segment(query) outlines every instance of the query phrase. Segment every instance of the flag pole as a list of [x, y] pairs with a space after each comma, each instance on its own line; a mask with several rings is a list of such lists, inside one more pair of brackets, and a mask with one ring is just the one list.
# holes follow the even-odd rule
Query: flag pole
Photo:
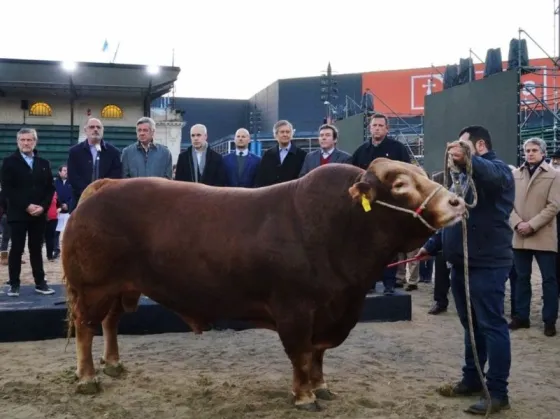
[[119, 49], [120, 45], [120, 41], [119, 41], [116, 48], [113, 58], [111, 62], [112, 63], [114, 63], [116, 59]]

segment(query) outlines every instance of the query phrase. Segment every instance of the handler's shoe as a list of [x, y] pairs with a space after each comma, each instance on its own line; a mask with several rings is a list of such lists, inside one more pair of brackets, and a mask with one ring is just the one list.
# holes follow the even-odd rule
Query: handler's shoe
[[473, 388], [469, 387], [461, 381], [454, 384], [447, 384], [442, 386], [438, 388], [437, 392], [442, 396], [447, 397], [467, 397], [481, 395], [482, 393], [482, 386]]
[[35, 286], [35, 291], [38, 293], [45, 295], [51, 295], [55, 293], [55, 291], [49, 287], [48, 286], [45, 281], [44, 283]]
[[[488, 400], [483, 398], [463, 411], [467, 413], [478, 415], [485, 415], [488, 407]], [[503, 399], [492, 398], [491, 403], [490, 413], [492, 414], [501, 412], [502, 410], [506, 410], [510, 409], [510, 405], [507, 397]]]
[[513, 331], [515, 330], [522, 329], [526, 329], [530, 328], [530, 321], [528, 320], [522, 320], [515, 316], [513, 316], [511, 321], [508, 325], [508, 328]]

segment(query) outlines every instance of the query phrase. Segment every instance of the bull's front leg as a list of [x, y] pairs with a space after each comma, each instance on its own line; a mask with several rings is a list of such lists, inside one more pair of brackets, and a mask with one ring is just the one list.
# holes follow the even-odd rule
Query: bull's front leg
[[295, 310], [294, 307], [302, 306], [301, 302], [293, 304], [287, 301], [280, 301], [279, 305], [273, 305], [272, 308], [276, 322], [278, 333], [284, 349], [292, 364], [293, 370], [293, 377], [292, 392], [295, 399], [294, 401], [297, 408], [308, 411], [317, 411], [321, 410], [316, 400], [311, 381], [311, 373], [313, 360], [312, 331], [313, 318], [312, 311], [307, 309], [305, 305], [303, 310]]
[[313, 354], [311, 350], [310, 351], [291, 353], [288, 354], [292, 363], [293, 369], [293, 379], [292, 392], [295, 399], [294, 403], [297, 408], [308, 411], [319, 411], [320, 408], [316, 401], [316, 397], [314, 393], [311, 378], [312, 362]]
[[325, 400], [329, 401], [334, 399], [336, 395], [329, 390], [323, 373], [323, 364], [324, 354], [326, 349], [319, 349], [315, 348], [312, 353], [312, 361], [310, 377], [311, 381], [312, 389], [315, 395], [318, 399]]

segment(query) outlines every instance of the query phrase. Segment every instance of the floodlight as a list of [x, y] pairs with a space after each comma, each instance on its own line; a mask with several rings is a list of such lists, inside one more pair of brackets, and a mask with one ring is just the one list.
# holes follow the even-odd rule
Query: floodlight
[[147, 70], [148, 74], [154, 75], [159, 73], [159, 67], [154, 65], [151, 65], [147, 67]]
[[73, 72], [77, 67], [77, 64], [74, 62], [68, 61], [66, 61], [62, 63], [62, 67], [65, 71], [69, 72]]

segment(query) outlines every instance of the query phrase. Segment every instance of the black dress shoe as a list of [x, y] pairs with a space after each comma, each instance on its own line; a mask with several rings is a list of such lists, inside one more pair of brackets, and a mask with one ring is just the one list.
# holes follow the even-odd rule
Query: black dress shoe
[[445, 306], [443, 306], [437, 303], [435, 303], [428, 312], [428, 314], [435, 315], [445, 312], [447, 312], [447, 307]]
[[[486, 415], [488, 407], [488, 401], [483, 398], [476, 403], [468, 407], [464, 412], [476, 415]], [[491, 398], [491, 404], [490, 413], [492, 414], [500, 412], [503, 410], [507, 410], [511, 408], [510, 407], [508, 398], [503, 399]]]
[[521, 329], [523, 328], [526, 329], [530, 328], [530, 321], [528, 320], [522, 320], [517, 317], [514, 316], [508, 326], [511, 331]]
[[544, 335], [550, 337], [552, 337], [556, 335], [556, 333], [557, 333], [555, 324], [545, 324], [544, 329]]

